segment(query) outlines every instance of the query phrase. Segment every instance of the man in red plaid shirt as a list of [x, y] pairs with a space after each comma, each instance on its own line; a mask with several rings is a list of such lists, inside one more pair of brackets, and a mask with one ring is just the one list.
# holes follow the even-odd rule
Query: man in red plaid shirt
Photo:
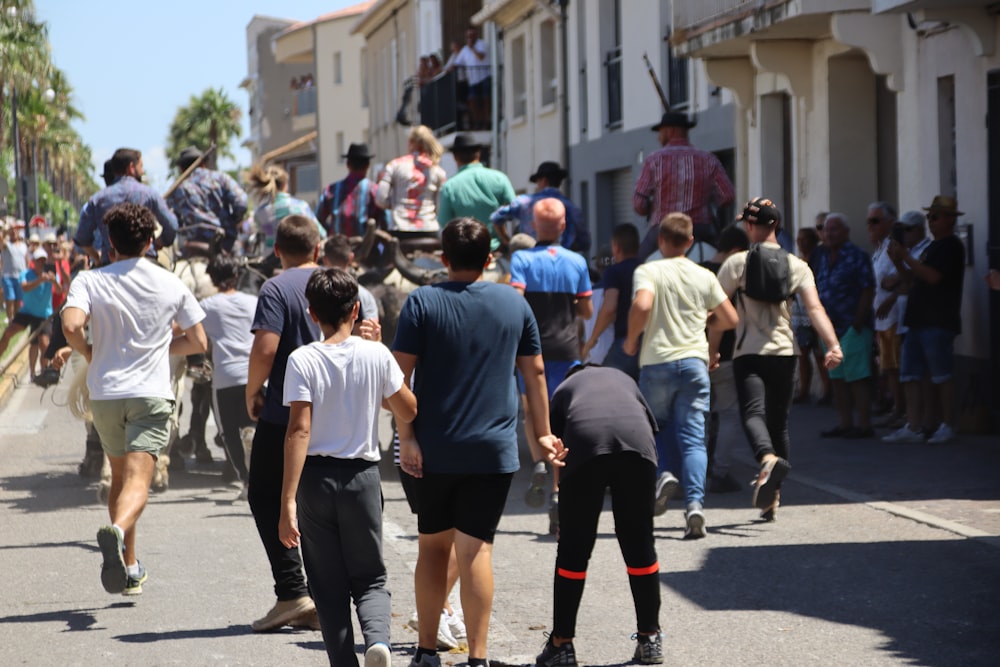
[[649, 216], [650, 226], [639, 248], [638, 256], [643, 260], [656, 250], [659, 225], [664, 216], [673, 212], [683, 212], [692, 218], [695, 240], [712, 242], [715, 234], [711, 204], [721, 208], [734, 200], [734, 188], [720, 162], [712, 153], [692, 147], [688, 139], [688, 130], [696, 124], [685, 113], [667, 112], [652, 130], [658, 132], [658, 140], [663, 147], [646, 158], [633, 195], [634, 210], [640, 215]]

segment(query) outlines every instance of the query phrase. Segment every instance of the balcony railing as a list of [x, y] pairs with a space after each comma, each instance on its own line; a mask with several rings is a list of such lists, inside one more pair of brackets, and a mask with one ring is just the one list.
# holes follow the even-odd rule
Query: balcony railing
[[[490, 105], [486, 102], [493, 93], [489, 66], [458, 66], [453, 69], [445, 72], [420, 86], [419, 111], [420, 123], [428, 126], [439, 136], [458, 131], [466, 131], [478, 129], [486, 130], [490, 129]], [[480, 119], [475, 118], [474, 98], [483, 100], [479, 103]], [[399, 117], [400, 123], [405, 119]]]
[[728, 16], [741, 14], [753, 10], [762, 4], [760, 0], [674, 0], [674, 31], [685, 30], [721, 19]]
[[606, 128], [617, 128], [621, 126], [623, 121], [623, 98], [622, 75], [622, 48], [618, 46], [607, 53], [605, 60], [606, 88], [607, 96], [607, 117]]
[[317, 101], [316, 88], [312, 86], [298, 90], [295, 94], [294, 103], [294, 116], [302, 116], [316, 113], [317, 107]]

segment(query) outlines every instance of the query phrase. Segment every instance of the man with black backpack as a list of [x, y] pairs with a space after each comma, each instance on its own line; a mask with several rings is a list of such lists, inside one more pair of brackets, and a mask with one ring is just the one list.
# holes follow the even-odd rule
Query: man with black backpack
[[[773, 522], [779, 502], [781, 482], [790, 470], [789, 454], [788, 414], [792, 402], [797, 349], [791, 324], [789, 297], [798, 293], [818, 335], [827, 348], [823, 365], [832, 369], [842, 362], [843, 355], [832, 325], [819, 299], [812, 272], [805, 262], [780, 248], [775, 237], [781, 221], [780, 210], [768, 199], [759, 197], [747, 203], [741, 216], [751, 243], [750, 251], [735, 254], [725, 261], [719, 271], [719, 281], [727, 295], [736, 297], [736, 306], [739, 317], [733, 363], [737, 394], [743, 427], [761, 469], [754, 481], [753, 505], [761, 510], [761, 519]], [[717, 349], [722, 332], [710, 330], [711, 348]]]

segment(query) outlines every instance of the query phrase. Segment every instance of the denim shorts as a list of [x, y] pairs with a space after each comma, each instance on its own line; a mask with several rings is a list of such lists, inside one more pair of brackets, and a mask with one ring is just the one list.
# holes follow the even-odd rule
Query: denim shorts
[[[579, 362], [573, 361], [544, 361], [545, 376], [547, 387], [547, 393], [550, 400], [559, 384], [564, 380], [570, 368]], [[519, 391], [523, 396], [525, 393], [525, 387], [523, 377], [519, 371], [517, 377]]]
[[91, 407], [93, 422], [100, 436], [103, 448], [110, 457], [120, 457], [132, 452], [147, 452], [156, 458], [168, 444], [170, 431], [170, 421], [174, 408], [174, 400], [162, 398], [121, 398], [123, 399], [91, 400]]
[[928, 372], [933, 384], [941, 384], [950, 380], [954, 370], [953, 346], [956, 333], [947, 329], [935, 327], [910, 327], [903, 339], [900, 369], [900, 382], [918, 381]]
[[20, 280], [18, 276], [3, 276], [2, 279], [4, 301], [10, 301], [19, 302], [23, 300], [23, 293]]

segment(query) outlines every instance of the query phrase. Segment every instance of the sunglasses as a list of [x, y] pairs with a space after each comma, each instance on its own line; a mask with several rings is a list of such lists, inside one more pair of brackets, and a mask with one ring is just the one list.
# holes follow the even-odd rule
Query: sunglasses
[[883, 222], [883, 220], [879, 218], [872, 217], [867, 219], [867, 224], [870, 225], [875, 225], [879, 224]]

